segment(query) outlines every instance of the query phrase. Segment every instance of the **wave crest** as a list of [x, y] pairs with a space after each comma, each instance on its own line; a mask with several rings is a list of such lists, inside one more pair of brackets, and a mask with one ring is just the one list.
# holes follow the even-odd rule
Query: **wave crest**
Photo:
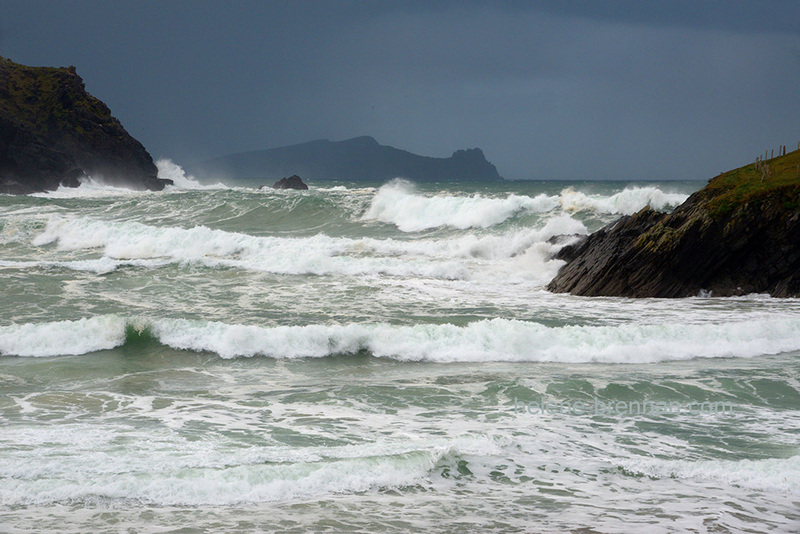
[[224, 358], [263, 356], [274, 358], [298, 358], [321, 357], [365, 351], [374, 356], [407, 361], [445, 362], [474, 362], [489, 361], [643, 363], [704, 357], [746, 357], [800, 350], [800, 318], [761, 320], [715, 324], [679, 324], [657, 325], [624, 324], [611, 326], [572, 326], [550, 327], [535, 322], [501, 319], [487, 319], [460, 326], [448, 324], [420, 324], [408, 326], [373, 324], [278, 326], [267, 327], [180, 319], [127, 319], [113, 315], [50, 323], [0, 326], [0, 354], [20, 356], [48, 356], [81, 354], [116, 347], [128, 342], [131, 332], [145, 332], [147, 337], [175, 349], [215, 353]]
[[367, 220], [371, 219], [396, 225], [401, 231], [412, 232], [445, 226], [461, 229], [472, 228], [486, 228], [500, 223], [521, 212], [542, 213], [550, 211], [558, 205], [552, 197], [542, 194], [534, 198], [512, 194], [505, 198], [490, 198], [477, 194], [468, 197], [462, 196], [439, 195], [430, 197], [417, 194], [411, 184], [402, 180], [395, 180], [380, 188], [362, 219]]
[[412, 184], [402, 180], [394, 180], [380, 188], [361, 220], [375, 220], [394, 225], [401, 231], [414, 232], [441, 227], [448, 227], [460, 229], [493, 227], [519, 215], [553, 212], [558, 209], [568, 212], [581, 212], [590, 211], [603, 214], [615, 214], [630, 215], [649, 205], [654, 209], [663, 210], [677, 206], [687, 199], [688, 195], [677, 193], [666, 193], [655, 187], [631, 187], [610, 196], [588, 195], [569, 187], [552, 196], [543, 193], [534, 197], [512, 194], [500, 198], [486, 197], [480, 194], [470, 196], [440, 195], [427, 196], [417, 193]]
[[582, 223], [567, 216], [550, 218], [541, 229], [531, 228], [511, 231], [501, 235], [476, 236], [471, 234], [449, 239], [402, 240], [388, 239], [331, 237], [322, 234], [306, 237], [255, 236], [197, 226], [189, 229], [151, 226], [135, 222], [108, 222], [85, 218], [72, 219], [52, 216], [42, 232], [31, 241], [34, 246], [56, 245], [59, 251], [102, 250], [103, 258], [74, 260], [0, 261], [0, 268], [57, 267], [105, 273], [122, 266], [157, 267], [176, 262], [197, 262], [206, 266], [236, 268], [280, 274], [351, 275], [383, 274], [393, 276], [416, 276], [444, 279], [470, 279], [476, 262], [501, 261], [528, 255], [531, 262], [517, 272], [540, 273], [544, 284], [550, 280], [561, 263], [550, 259], [556, 246], [546, 241], [553, 236], [563, 234], [584, 234], [588, 231]]

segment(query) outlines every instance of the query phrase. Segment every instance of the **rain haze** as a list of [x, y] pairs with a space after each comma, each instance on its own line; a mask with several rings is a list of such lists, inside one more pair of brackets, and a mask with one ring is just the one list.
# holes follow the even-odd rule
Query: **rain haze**
[[184, 164], [231, 153], [276, 147], [318, 139], [341, 140], [362, 135], [373, 135], [379, 142], [425, 155], [445, 157], [460, 148], [481, 147], [503, 176], [510, 179], [703, 180], [748, 162], [764, 150], [800, 141], [800, 3], [789, 1], [749, 2], [370, 2], [0, 2], [0, 55], [27, 65], [76, 66], [89, 92], [106, 102], [128, 131], [146, 146], [154, 158], [167, 157]]

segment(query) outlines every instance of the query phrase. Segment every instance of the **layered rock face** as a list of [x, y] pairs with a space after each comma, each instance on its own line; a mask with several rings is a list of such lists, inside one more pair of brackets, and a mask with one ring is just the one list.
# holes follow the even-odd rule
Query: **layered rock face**
[[728, 296], [752, 293], [766, 293], [780, 297], [800, 297], [800, 183], [800, 154], [798, 150], [782, 157], [744, 167], [719, 176], [670, 214], [659, 213], [647, 208], [631, 216], [624, 217], [576, 243], [560, 250], [556, 257], [568, 261], [548, 286], [548, 290], [586, 296], [656, 297], [680, 297], [695, 296], [706, 290], [714, 296]]
[[79, 179], [87, 176], [107, 184], [141, 190], [160, 190], [172, 181], [157, 178], [157, 169], [150, 155], [141, 144], [127, 133], [105, 104], [85, 91], [84, 83], [73, 68], [28, 67], [0, 57], [0, 193], [23, 194], [55, 190], [62, 185], [76, 187], [80, 184]]

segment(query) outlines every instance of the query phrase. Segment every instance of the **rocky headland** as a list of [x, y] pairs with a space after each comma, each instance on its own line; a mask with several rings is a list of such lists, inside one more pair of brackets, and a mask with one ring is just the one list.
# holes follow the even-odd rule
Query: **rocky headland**
[[183, 166], [187, 171], [201, 180], [208, 181], [270, 181], [286, 175], [299, 174], [310, 180], [335, 180], [370, 181], [387, 180], [400, 177], [413, 181], [494, 181], [502, 179], [494, 165], [489, 162], [479, 148], [457, 150], [449, 158], [438, 158], [418, 155], [404, 150], [380, 144], [373, 137], [364, 136], [342, 141], [319, 140], [284, 147], [234, 154], [199, 163]]
[[172, 181], [158, 178], [156, 165], [142, 144], [130, 136], [104, 103], [86, 92], [83, 81], [74, 68], [28, 67], [0, 57], [0, 193], [25, 194], [56, 190], [59, 186], [78, 187], [82, 178], [87, 177], [111, 185], [141, 190], [161, 190]]
[[777, 297], [800, 297], [800, 150], [786, 154], [783, 146], [778, 157], [760, 157], [752, 164], [722, 174], [710, 180], [707, 186], [692, 195], [671, 213], [659, 213], [648, 207], [633, 215], [624, 217], [558, 252], [556, 257], [567, 262], [548, 286], [549, 291], [587, 296], [658, 297], [689, 297], [703, 293], [715, 296], [729, 296], [764, 292]]

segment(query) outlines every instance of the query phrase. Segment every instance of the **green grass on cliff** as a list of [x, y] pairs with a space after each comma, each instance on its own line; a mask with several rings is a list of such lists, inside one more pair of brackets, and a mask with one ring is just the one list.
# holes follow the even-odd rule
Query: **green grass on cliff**
[[[712, 179], [706, 187], [697, 193], [696, 204], [705, 209], [713, 220], [724, 218], [745, 204], [756, 205], [765, 201], [779, 201], [786, 210], [800, 211], [800, 151], [794, 151], [783, 156], [772, 158], [764, 162], [757, 162], [723, 173]], [[684, 237], [687, 233], [708, 222], [700, 211], [687, 219], [680, 219], [677, 225], [668, 218], [653, 225], [640, 235], [635, 244], [637, 248], [666, 255], [671, 254], [682, 245]]]
[[31, 67], [15, 63], [0, 56], [0, 111], [34, 126], [39, 132], [46, 133], [52, 128], [58, 128], [66, 132], [82, 133], [86, 121], [95, 121], [104, 124], [112, 124], [114, 120], [105, 104], [85, 93], [82, 81], [73, 68]]
[[708, 200], [706, 206], [710, 214], [714, 217], [724, 216], [742, 204], [755, 202], [779, 194], [785, 208], [800, 210], [800, 150], [795, 150], [784, 155], [772, 158], [762, 162], [756, 162], [724, 173], [712, 179], [705, 189]]

